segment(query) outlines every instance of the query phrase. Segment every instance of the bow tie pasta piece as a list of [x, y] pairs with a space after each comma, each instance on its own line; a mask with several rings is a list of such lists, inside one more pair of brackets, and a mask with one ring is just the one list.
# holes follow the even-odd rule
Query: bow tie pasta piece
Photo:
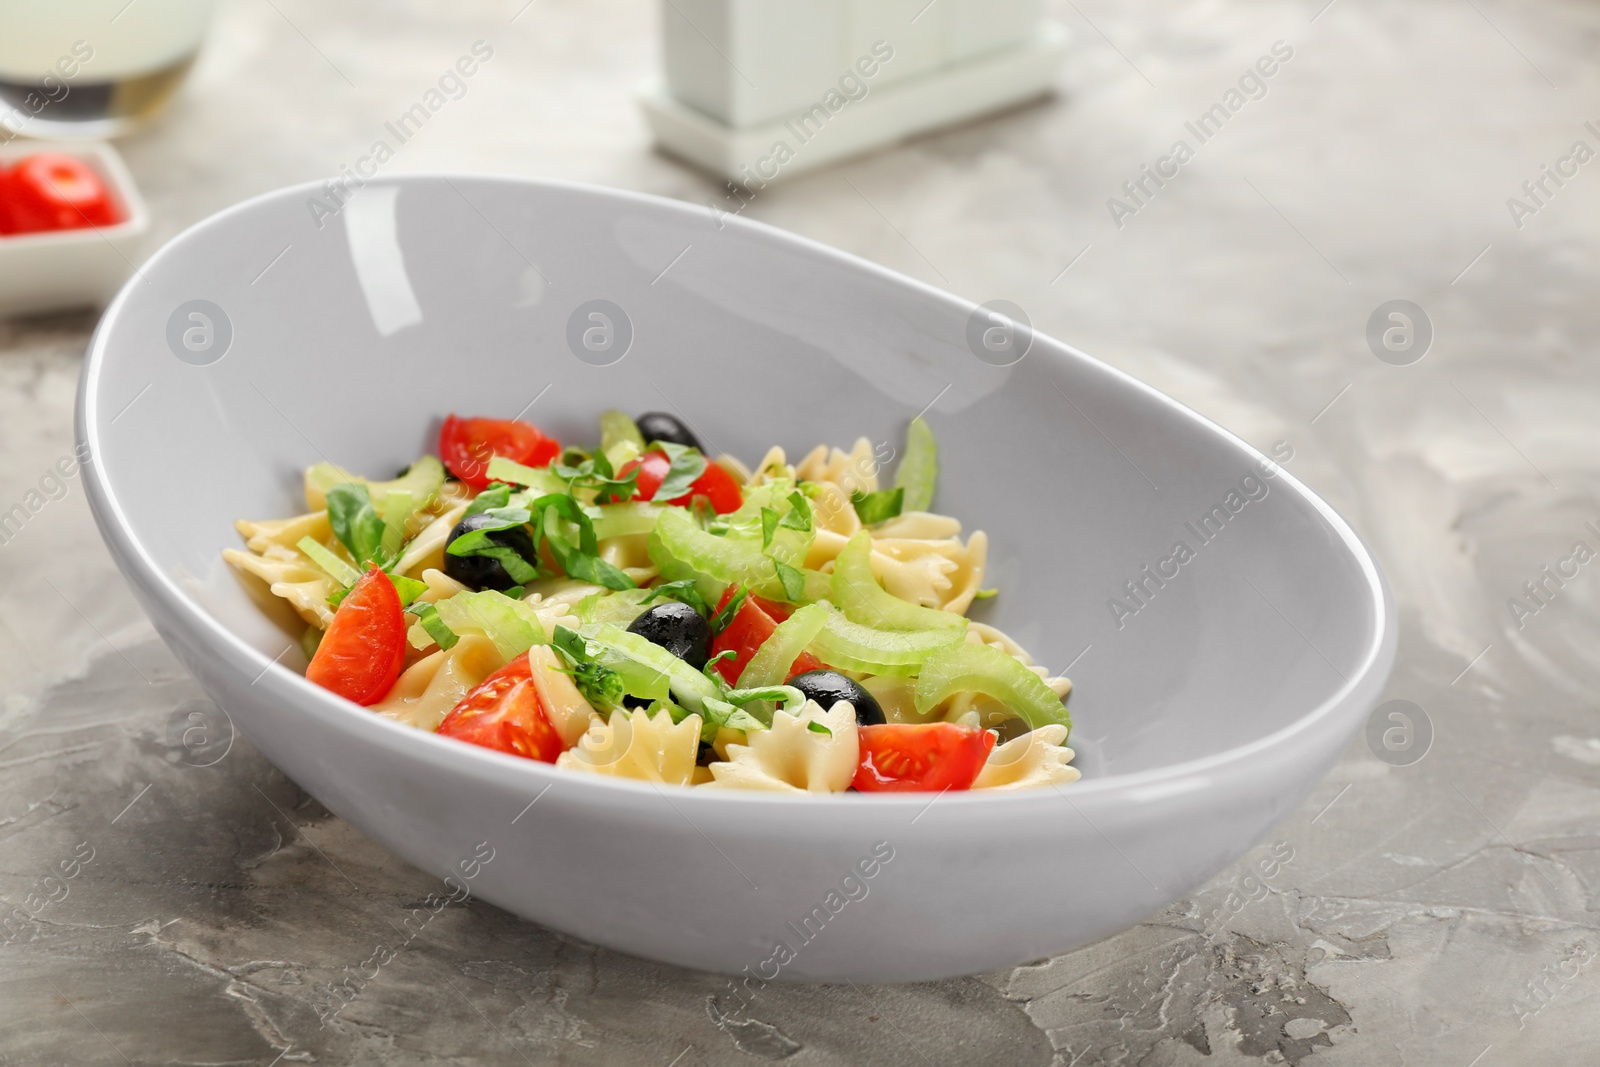
[[651, 718], [643, 708], [627, 712], [613, 711], [607, 723], [596, 719], [573, 748], [561, 754], [556, 766], [568, 769], [674, 785], [688, 785], [694, 780], [702, 719], [691, 714], [675, 725], [667, 711], [661, 711]]
[[814, 701], [808, 701], [797, 716], [781, 711], [775, 712], [771, 729], [750, 732], [747, 744], [727, 744], [727, 761], [712, 763], [709, 768], [715, 780], [703, 786], [709, 789], [749, 789], [795, 793], [841, 792], [850, 786], [860, 757], [855, 710], [842, 700], [826, 712]]
[[273, 595], [282, 598], [308, 623], [324, 630], [332, 620], [333, 612], [327, 600], [339, 586], [322, 570], [296, 550], [268, 542], [261, 553], [231, 549], [224, 550], [223, 558], [238, 569], [265, 582]]
[[451, 530], [460, 522], [466, 511], [467, 503], [462, 502], [449, 508], [430, 522], [411, 540], [394, 569], [396, 573], [412, 576], [426, 569], [444, 571], [444, 552]]
[[591, 704], [581, 694], [557, 653], [549, 645], [535, 645], [527, 651], [533, 681], [546, 715], [566, 746], [575, 746], [595, 722], [599, 721], [598, 716]]
[[1067, 784], [1081, 778], [1080, 771], [1069, 765], [1076, 753], [1064, 745], [1069, 730], [1063, 726], [1050, 723], [994, 748], [971, 789], [1018, 790]]
[[325, 509], [287, 519], [258, 521], [240, 520], [234, 525], [246, 539], [247, 546], [252, 552], [263, 554], [273, 544], [292, 550], [307, 535], [318, 542], [325, 542], [333, 536], [327, 513]]
[[462, 635], [452, 649], [437, 651], [419, 660], [404, 670], [389, 693], [370, 709], [393, 719], [426, 730], [436, 730], [445, 717], [466, 694], [504, 664], [505, 660], [491, 639], [481, 634]]
[[863, 436], [857, 440], [849, 452], [819, 445], [794, 466], [796, 477], [806, 481], [835, 483], [847, 496], [856, 491], [867, 493], [878, 491], [879, 486], [877, 475], [879, 464], [871, 442]]

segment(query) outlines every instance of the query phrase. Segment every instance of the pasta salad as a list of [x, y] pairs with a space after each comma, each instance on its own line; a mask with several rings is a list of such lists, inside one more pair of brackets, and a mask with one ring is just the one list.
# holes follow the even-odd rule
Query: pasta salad
[[1066, 678], [1051, 675], [1003, 632], [965, 616], [974, 602], [997, 593], [983, 587], [988, 538], [932, 510], [938, 464], [935, 436], [924, 419], [911, 421], [891, 486], [880, 483], [880, 458], [865, 437], [847, 451], [820, 445], [795, 462], [775, 446], [751, 469], [729, 455], [710, 458], [691, 428], [669, 414], [606, 411], [596, 447], [564, 446], [525, 421], [448, 417], [436, 450], [387, 482], [366, 479], [324, 461], [304, 472], [305, 515], [236, 523], [247, 547], [223, 551], [225, 560], [288, 604], [305, 621], [306, 678], [380, 715], [451, 738], [580, 772], [702, 788], [807, 793], [1026, 789], [1074, 782]]

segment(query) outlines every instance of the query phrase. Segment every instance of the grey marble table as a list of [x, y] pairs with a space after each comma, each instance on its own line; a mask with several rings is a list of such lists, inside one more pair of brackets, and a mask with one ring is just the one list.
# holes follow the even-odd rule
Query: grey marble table
[[[1600, 167], [1573, 147], [1599, 148], [1598, 7], [1573, 1], [1060, 0], [1053, 13], [1077, 34], [1057, 98], [760, 192], [744, 211], [976, 299], [1012, 299], [1040, 326], [1170, 393], [1264, 448], [1292, 448], [1288, 468], [1341, 508], [1383, 559], [1400, 604], [1402, 652], [1387, 698], [1412, 701], [1433, 738], [1421, 760], [1358, 740], [1306, 805], [1212, 885], [1105, 943], [1003, 972], [922, 986], [768, 988], [737, 1022], [722, 1018], [720, 979], [597, 950], [474, 902], [442, 910], [333, 1023], [319, 1028], [312, 992], [367, 957], [433, 884], [318, 807], [240, 739], [197, 749], [175, 743], [202, 694], [156, 638], [104, 553], [75, 480], [0, 550], [0, 901], [35, 914], [0, 933], [0, 1064], [609, 1063], [689, 1067], [788, 1058], [796, 1064], [1542, 1064], [1593, 1060], [1600, 895], [1600, 573], [1588, 560], [1600, 514], [1600, 304]], [[652, 152], [631, 91], [654, 66], [655, 7], [649, 0], [407, 1], [229, 0], [189, 90], [159, 125], [121, 145], [153, 206], [159, 239], [244, 196], [335, 172], [477, 38], [492, 41], [496, 59], [391, 164], [558, 176], [722, 203], [718, 184]], [[71, 402], [92, 315], [0, 324], [0, 511], [22, 500], [72, 446]], [[1399, 298], [1422, 308], [1432, 345], [1379, 360], [1366, 334], [1374, 310]], [[1289, 53], [1203, 141], [1189, 130], [1278, 42]], [[1130, 195], [1146, 164], [1174, 176]]]

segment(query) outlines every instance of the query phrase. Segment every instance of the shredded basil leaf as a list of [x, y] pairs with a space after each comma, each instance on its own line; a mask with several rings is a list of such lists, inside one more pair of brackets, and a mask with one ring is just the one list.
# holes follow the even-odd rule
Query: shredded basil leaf
[[788, 499], [793, 507], [784, 515], [779, 525], [786, 528], [806, 532], [812, 531], [812, 512], [809, 503], [801, 492], [797, 489], [789, 495]]
[[[563, 494], [548, 494], [535, 500], [530, 507], [535, 525], [535, 545], [542, 539], [549, 546], [552, 554], [568, 576], [616, 590], [636, 588], [636, 584], [622, 571], [599, 557], [597, 540], [591, 520], [574, 498]], [[574, 546], [563, 537], [553, 521], [554, 516], [563, 519], [577, 527], [578, 543]], [[525, 580], [513, 574], [513, 579], [520, 582]]]
[[769, 548], [780, 522], [780, 518], [777, 512], [767, 507], [761, 507], [761, 515], [763, 538], [763, 549]]
[[869, 526], [900, 516], [905, 492], [904, 487], [898, 487], [891, 490], [883, 490], [867, 493], [857, 490], [851, 494], [852, 503], [862, 523]]
[[515, 583], [525, 584], [539, 577], [537, 559], [527, 560], [514, 548], [495, 540], [491, 534], [521, 527], [531, 521], [532, 517], [527, 509], [502, 505], [481, 509], [477, 514], [485, 516], [489, 521], [463, 534], [450, 543], [446, 550], [448, 554], [460, 557], [485, 557], [497, 560]]
[[713, 637], [719, 634], [729, 625], [740, 610], [748, 596], [748, 591], [740, 586], [729, 601], [710, 618], [709, 629]]
[[658, 441], [653, 447], [664, 452], [671, 462], [668, 471], [652, 498], [662, 502], [670, 501], [687, 494], [695, 481], [705, 473], [708, 460], [697, 450], [683, 445]]
[[382, 542], [386, 525], [373, 506], [368, 488], [360, 483], [342, 483], [330, 487], [326, 494], [330, 524], [336, 537], [349, 551], [359, 566], [374, 561], [383, 563]]
[[991, 588], [987, 589], [980, 589], [974, 595], [974, 600], [984, 600], [992, 598], [998, 595], [998, 588]]
[[822, 723], [814, 720], [807, 723], [807, 727], [809, 731], [822, 734], [831, 737], [832, 733], [831, 729]]
[[787, 599], [792, 602], [798, 602], [803, 598], [805, 589], [805, 578], [801, 572], [777, 559], [773, 559], [777, 577], [783, 588]]
[[727, 686], [725, 681], [716, 669], [716, 665], [723, 660], [737, 657], [737, 651], [726, 649], [709, 658], [702, 670], [705, 675], [717, 684], [720, 690], [726, 690]]
[[416, 617], [426, 633], [443, 650], [449, 650], [459, 641], [459, 637], [450, 628], [438, 614], [436, 607], [431, 603], [412, 604], [407, 611]]
[[467, 507], [464, 517], [472, 516], [493, 509], [508, 507], [512, 490], [510, 486], [503, 483], [494, 483], [479, 493]]
[[713, 613], [699, 590], [697, 583], [692, 578], [660, 584], [648, 590], [648, 594], [640, 603], [648, 604], [657, 599], [672, 599], [689, 605], [705, 618]]

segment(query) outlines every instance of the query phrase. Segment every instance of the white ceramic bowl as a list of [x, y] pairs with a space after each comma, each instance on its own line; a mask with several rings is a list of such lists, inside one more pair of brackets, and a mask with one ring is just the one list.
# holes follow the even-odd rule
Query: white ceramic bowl
[[91, 166], [119, 206], [122, 221], [110, 226], [0, 236], [0, 316], [36, 313], [104, 304], [136, 270], [149, 224], [148, 211], [116, 149], [104, 144], [57, 144], [19, 139], [0, 146], [0, 168], [9, 167], [27, 156], [48, 152], [73, 156]]
[[[1339, 516], [1285, 472], [1259, 477], [1260, 455], [1231, 435], [1140, 383], [1042, 335], [1013, 367], [993, 367], [968, 349], [971, 303], [786, 233], [677, 202], [577, 185], [480, 177], [408, 176], [369, 186], [332, 218], [310, 206], [316, 187], [290, 188], [229, 209], [175, 238], [114, 301], [95, 335], [82, 379], [78, 430], [91, 449], [89, 496], [108, 545], [164, 638], [263, 753], [326, 806], [423, 869], [461, 879], [481, 898], [567, 933], [635, 954], [711, 970], [814, 980], [911, 980], [969, 973], [1047, 956], [1093, 941], [1149, 915], [1222, 869], [1304, 799], [1368, 716], [1392, 664], [1395, 628], [1390, 598], [1373, 559]], [[1075, 742], [1086, 778], [1066, 789], [1007, 795], [785, 797], [661, 788], [571, 773], [444, 739], [381, 719], [304, 681], [299, 654], [218, 555], [237, 540], [233, 519], [297, 513], [300, 469], [323, 456], [383, 476], [426, 449], [443, 414], [527, 415], [562, 438], [586, 439], [601, 408], [681, 410], [712, 447], [755, 460], [771, 442], [797, 449], [864, 436], [897, 444], [907, 419], [938, 397], [929, 416], [943, 447], [939, 508], [993, 534], [991, 581], [1002, 593], [982, 610], [1053, 667], [1073, 666]], [[874, 848], [893, 855], [846, 901], [840, 883]], [[1148, 594], [1137, 614], [1116, 619], [1107, 602], [1141, 579]], [[1194, 553], [1158, 586], [1149, 579], [1182, 539]], [[1222, 532], [1203, 545], [1189, 527], [1206, 514]]]

